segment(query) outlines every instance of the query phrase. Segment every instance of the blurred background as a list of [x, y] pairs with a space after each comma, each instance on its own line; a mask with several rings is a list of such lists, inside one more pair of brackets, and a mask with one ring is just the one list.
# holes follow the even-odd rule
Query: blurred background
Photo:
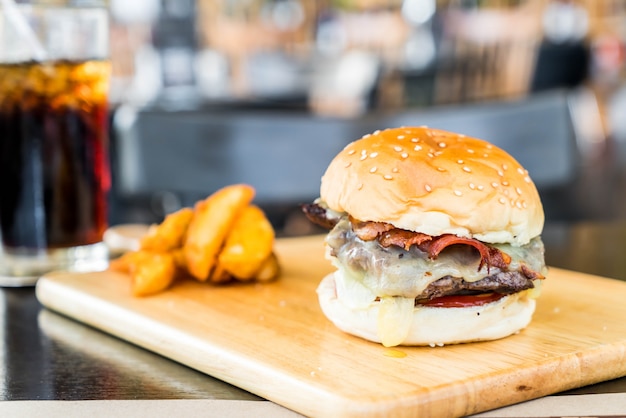
[[626, 80], [625, 76], [626, 0], [132, 0], [108, 0], [111, 13], [112, 107], [112, 150], [113, 183], [111, 223], [159, 221], [167, 213], [189, 205], [228, 183], [245, 182], [257, 187], [257, 199], [282, 235], [309, 233], [312, 227], [303, 219], [297, 206], [318, 196], [320, 178], [333, 156], [349, 142], [376, 129], [406, 125], [427, 125], [485, 138], [506, 149], [529, 170], [541, 193], [549, 222], [626, 218], [626, 185], [624, 171], [626, 156]]

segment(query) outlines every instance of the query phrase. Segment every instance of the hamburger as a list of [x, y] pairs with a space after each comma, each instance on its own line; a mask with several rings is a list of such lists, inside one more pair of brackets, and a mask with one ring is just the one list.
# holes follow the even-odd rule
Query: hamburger
[[540, 235], [544, 225], [544, 213], [538, 192], [527, 171], [507, 152], [483, 140], [456, 133], [424, 127], [401, 127], [368, 134], [346, 146], [331, 162], [321, 180], [320, 197], [312, 203], [303, 205], [303, 211], [311, 221], [330, 230], [325, 239], [326, 255], [337, 270], [322, 279], [317, 290], [320, 306], [325, 316], [342, 331], [388, 346], [405, 345], [440, 345], [499, 339], [518, 332], [530, 324], [545, 273], [544, 248]]

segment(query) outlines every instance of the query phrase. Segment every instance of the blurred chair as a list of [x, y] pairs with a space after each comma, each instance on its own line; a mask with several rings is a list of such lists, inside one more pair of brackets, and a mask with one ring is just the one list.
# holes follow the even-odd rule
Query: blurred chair
[[[114, 186], [115, 196], [123, 207], [119, 207], [118, 220], [123, 222], [134, 221], [152, 221], [182, 206], [188, 206], [225, 185], [243, 182], [254, 186], [257, 193], [254, 201], [274, 212], [292, 209], [300, 203], [308, 202], [319, 196], [320, 179], [330, 161], [349, 141], [375, 129], [365, 122], [356, 124], [346, 119], [318, 118], [304, 112], [232, 109], [185, 112], [169, 112], [157, 110], [137, 111], [131, 108], [120, 108], [116, 113], [113, 130], [115, 135]], [[129, 215], [133, 207], [142, 211]]]
[[543, 41], [540, 45], [538, 49], [536, 62], [532, 71], [532, 75], [529, 90], [535, 92], [558, 88], [574, 88], [580, 86], [588, 80], [591, 57], [590, 47], [583, 41], [578, 42], [554, 43], [547, 41]]

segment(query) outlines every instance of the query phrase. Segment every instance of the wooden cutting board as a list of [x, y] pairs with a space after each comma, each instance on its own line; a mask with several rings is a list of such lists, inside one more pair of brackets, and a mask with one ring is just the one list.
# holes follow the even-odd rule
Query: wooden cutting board
[[551, 268], [533, 322], [519, 334], [497, 341], [440, 347], [402, 347], [388, 348], [347, 335], [336, 329], [321, 313], [315, 291], [317, 284], [332, 268], [323, 256], [323, 237], [279, 239], [276, 248], [283, 266], [282, 278], [273, 283], [224, 286], [218, 287], [189, 281], [177, 285], [167, 292], [148, 298], [130, 297], [128, 276], [110, 272], [84, 274], [54, 273], [41, 278], [37, 285], [37, 295], [42, 305], [309, 416], [463, 416], [626, 375], [626, 282]]

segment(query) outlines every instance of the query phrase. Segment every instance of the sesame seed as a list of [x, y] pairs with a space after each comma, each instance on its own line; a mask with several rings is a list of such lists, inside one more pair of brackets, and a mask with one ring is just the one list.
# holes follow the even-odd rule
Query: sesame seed
[[523, 208], [527, 208], [527, 204], [526, 201], [522, 201], [522, 206]]
[[401, 155], [401, 158], [405, 159], [408, 158], [408, 154], [405, 152], [404, 151]]
[[397, 138], [398, 139], [400, 140], [405, 138], [405, 136], [403, 135], [398, 135]]
[[442, 148], [444, 148], [448, 145], [444, 142], [439, 142], [438, 146]]
[[496, 182], [493, 182], [491, 183], [492, 187], [496, 188], [500, 185]]
[[375, 166], [371, 168], [370, 168], [369, 172], [371, 173], [375, 173], [377, 171], [377, 167]]
[[416, 145], [414, 148], [415, 151], [419, 151], [423, 149], [422, 148], [420, 145]]
[[367, 158], [367, 154], [364, 154], [360, 156], [360, 160], [362, 161], [366, 159]]
[[391, 180], [394, 178], [391, 175], [387, 174], [382, 177], [385, 177], [383, 178], [387, 180]]
[[464, 164], [464, 161], [461, 159], [460, 159], [456, 161], [458, 162], [456, 163], [460, 164]]
[[392, 170], [393, 173], [397, 173], [399, 171], [397, 167], [394, 167]]
[[352, 163], [351, 162], [347, 162], [344, 166], [346, 168], [350, 167]]
[[477, 186], [478, 190], [482, 191], [483, 189], [484, 191], [484, 187], [483, 185], [479, 185]]
[[517, 170], [519, 174], [523, 175], [525, 174], [523, 169], [520, 167], [519, 166]]
[[363, 138], [367, 138], [371, 136], [371, 134], [370, 133], [363, 135], [362, 139]]
[[403, 148], [399, 146], [394, 146], [394, 150], [398, 152], [402, 151]]
[[510, 199], [510, 203], [511, 207], [514, 207], [515, 205], [515, 201], [514, 199]]
[[376, 158], [374, 157], [378, 156], [378, 152], [374, 152], [370, 153], [369, 157], [372, 158]]
[[502, 181], [502, 185], [504, 186], [508, 186], [509, 184], [509, 182], [507, 181]]
[[373, 135], [377, 135], [380, 134], [381, 131], [379, 130], [377, 130], [373, 132]]
[[414, 138], [411, 139], [411, 142], [415, 143], [419, 142], [419, 139], [414, 137]]
[[431, 152], [430, 151], [427, 155], [429, 156], [427, 157], [434, 158], [434, 154]]
[[522, 205], [518, 200], [516, 203], [516, 207], [520, 209], [522, 209]]
[[504, 175], [503, 171], [499, 170], [497, 172], [500, 177], [503, 177]]
[[522, 194], [522, 190], [518, 187], [516, 187], [516, 191], [518, 195], [521, 195]]
[[476, 152], [472, 149], [467, 149], [467, 152], [471, 154], [473, 154]]
[[356, 150], [352, 149], [348, 151], [348, 155], [352, 155], [356, 152], [354, 151]]
[[462, 192], [458, 190], [454, 190], [454, 194], [457, 196], [462, 196]]
[[459, 134], [459, 136], [458, 134], [459, 138], [464, 138], [467, 136], [464, 134]]
[[507, 164], [502, 164], [503, 171], [504, 169], [506, 171], [508, 168]]
[[488, 158], [489, 156], [489, 154], [485, 153], [483, 155], [484, 158]]
[[499, 203], [504, 204], [506, 203], [506, 199], [502, 197], [500, 197], [498, 201]]
[[441, 167], [437, 167], [437, 170], [441, 172], [445, 172], [446, 170], [445, 168]]
[[470, 182], [469, 184], [469, 188], [472, 190], [475, 190], [476, 187], [475, 184]]
[[470, 173], [471, 171], [471, 169], [469, 167], [465, 166], [463, 167], [463, 171]]
[[526, 183], [530, 183], [531, 181], [531, 180], [527, 175], [524, 179], [524, 180]]
[[493, 145], [489, 144], [488, 145], [487, 143], [486, 148], [491, 150], [493, 147]]
[[427, 184], [424, 186], [426, 191], [429, 192], [433, 191], [432, 190], [431, 186]]

